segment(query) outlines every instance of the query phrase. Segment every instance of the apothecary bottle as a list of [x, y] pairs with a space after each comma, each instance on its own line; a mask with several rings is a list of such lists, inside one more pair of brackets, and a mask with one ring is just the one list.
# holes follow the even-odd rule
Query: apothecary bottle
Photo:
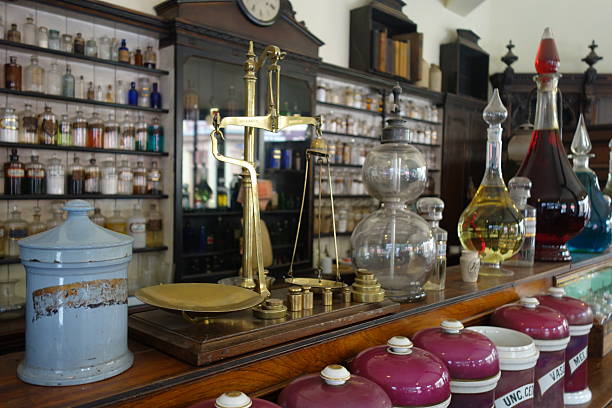
[[25, 175], [25, 165], [19, 161], [19, 157], [17, 153], [17, 149], [12, 149], [9, 158], [9, 162], [4, 163], [4, 174], [5, 188], [4, 194], [9, 195], [19, 195], [23, 193], [23, 182]]
[[134, 176], [128, 160], [121, 160], [121, 164], [118, 170], [118, 184], [117, 193], [124, 195], [129, 195], [133, 194], [133, 180]]
[[144, 165], [143, 161], [139, 160], [133, 170], [134, 177], [133, 180], [133, 194], [139, 194], [137, 195], [146, 194], [147, 176], [147, 171]]
[[62, 224], [63, 224], [64, 220], [63, 215], [63, 211], [59, 208], [54, 208], [53, 210], [53, 214], [51, 219], [47, 221], [47, 229], [49, 230], [54, 228]]
[[146, 247], [159, 247], [163, 246], [163, 222], [161, 213], [160, 213], [156, 204], [151, 204], [146, 225]]
[[101, 85], [98, 85], [95, 90], [95, 94], [94, 99], [97, 101], [104, 101], [104, 93]]
[[43, 26], [39, 26], [37, 32], [37, 38], [38, 46], [44, 48], [48, 48], [48, 38], [49, 34], [48, 32], [48, 28]]
[[107, 220], [105, 219], [107, 218], [102, 215], [101, 210], [100, 208], [96, 207], [94, 210], [93, 214], [90, 215], [90, 220], [96, 224], [102, 227], [105, 227]]
[[144, 53], [144, 66], [148, 68], [154, 69], [156, 68], [157, 56], [152, 46], [148, 45]]
[[93, 112], [92, 116], [89, 120], [87, 124], [87, 147], [99, 148], [103, 148], [103, 140], [104, 126], [98, 112]]
[[62, 86], [63, 78], [60, 72], [59, 72], [57, 63], [51, 63], [51, 69], [47, 71], [46, 80], [46, 92], [51, 95], [62, 95]]
[[0, 141], [7, 142], [11, 142], [15, 143], [18, 142], [18, 134], [19, 122], [15, 109], [11, 106], [7, 106], [3, 111], [0, 118]]
[[121, 62], [126, 63], [130, 63], [130, 58], [129, 51], [126, 45], [126, 40], [122, 38], [121, 43], [121, 44], [118, 50], [118, 61]]
[[107, 36], [103, 36], [99, 38], [98, 45], [98, 57], [102, 59], [110, 60], [111, 58], [111, 49], [110, 51], [111, 43], [111, 39]]
[[161, 183], [162, 177], [161, 170], [159, 169], [157, 161], [152, 161], [151, 167], [148, 171], [147, 176], [147, 189], [146, 193], [156, 195], [162, 194], [162, 181]]
[[444, 203], [441, 199], [434, 197], [426, 197], [418, 200], [416, 206], [418, 214], [426, 220], [427, 220], [430, 226], [432, 234], [436, 242], [436, 261], [434, 269], [428, 280], [424, 285], [424, 289], [429, 290], [445, 290], [447, 258], [447, 244], [448, 234], [446, 230], [440, 228], [439, 224], [442, 219], [442, 213], [444, 209]]
[[106, 92], [104, 97], [104, 101], [110, 103], [114, 103], [115, 99], [114, 98], [115, 96], [111, 85], [110, 83], [107, 87]]
[[551, 31], [547, 28], [544, 33], [536, 58], [536, 69], [538, 74], [535, 78], [537, 89], [537, 97], [534, 129], [528, 151], [516, 175], [526, 177], [532, 181], [531, 197], [527, 202], [536, 208], [536, 261], [571, 261], [571, 256], [566, 245], [569, 240], [580, 232], [586, 224], [590, 215], [590, 207], [587, 193], [572, 169], [562, 143], [557, 113], [558, 83], [560, 75], [557, 73], [560, 61], [555, 43]]
[[151, 87], [150, 83], [149, 78], [145, 77], [139, 77], [138, 80], [138, 106], [145, 107], [150, 107], [151, 101], [150, 99], [151, 95]]
[[83, 114], [81, 110], [77, 109], [76, 116], [72, 120], [71, 127], [72, 145], [77, 146], [83, 147], [87, 146], [88, 126], [87, 121]]
[[148, 125], [147, 132], [147, 146], [146, 150], [154, 152], [163, 152], [164, 144], [164, 137], [163, 128], [158, 117], [154, 117], [152, 123]]
[[94, 39], [90, 39], [86, 41], [85, 46], [85, 55], [89, 57], [97, 57], [98, 55], [98, 50], [96, 41]]
[[58, 123], [56, 115], [52, 112], [51, 107], [45, 105], [44, 112], [38, 116], [38, 136], [39, 144], [50, 145], [56, 145], [57, 143]]
[[122, 80], [118, 80], [116, 84], [115, 95], [115, 103], [120, 104], [127, 104], [127, 92], [125, 88]]
[[115, 209], [112, 216], [107, 218], [105, 228], [109, 229], [116, 232], [124, 234], [128, 234], [128, 230], [127, 221], [121, 214], [120, 210]]
[[104, 125], [103, 147], [107, 149], [119, 149], [119, 143], [120, 129], [119, 125], [115, 120], [115, 115], [110, 113], [107, 121]]
[[61, 37], [60, 49], [65, 52], [72, 53], [73, 51], [73, 39], [72, 35], [68, 34], [63, 34]]
[[59, 158], [54, 155], [49, 161], [47, 166], [46, 173], [46, 190], [47, 194], [60, 195], [64, 194], [65, 190], [65, 168], [62, 162]]
[[93, 82], [90, 81], [88, 84], [86, 94], [86, 99], [91, 100], [95, 100], [96, 96], [95, 94], [95, 90]]
[[44, 81], [45, 77], [45, 72], [43, 68], [38, 64], [38, 56], [31, 56], [31, 64], [25, 68], [24, 77], [25, 91], [41, 92], [45, 91]]
[[85, 169], [85, 175], [84, 192], [87, 194], [100, 194], [100, 169], [96, 162], [96, 158], [91, 158], [90, 163]]
[[85, 83], [83, 75], [80, 75], [75, 84], [75, 97], [81, 99], [86, 99], [87, 97], [87, 91], [85, 87]]
[[102, 194], [113, 195], [118, 194], [118, 178], [117, 169], [114, 160], [109, 159], [102, 162], [101, 173], [100, 189]]
[[6, 35], [6, 39], [9, 41], [17, 42], [21, 42], [21, 33], [18, 29], [17, 24], [11, 24], [11, 28], [7, 31]]
[[525, 238], [521, 247], [518, 253], [508, 260], [504, 262], [504, 265], [524, 267], [529, 267], [534, 264], [535, 252], [536, 222], [536, 209], [527, 203], [530, 196], [531, 182], [528, 178], [522, 177], [514, 177], [509, 181], [508, 185], [511, 197], [523, 215], [525, 227]]
[[62, 78], [62, 95], [66, 97], [71, 97], [71, 98], [75, 97], [75, 79], [71, 71], [71, 67], [68, 63], [66, 66], [66, 71]]
[[74, 41], [73, 50], [74, 54], [80, 55], [84, 55], [85, 53], [85, 41], [81, 33], [77, 33], [75, 37], [74, 36]]
[[148, 133], [147, 128], [148, 126], [143, 113], [139, 111], [138, 116], [138, 120], [135, 126], [135, 150], [142, 151], [146, 151], [147, 141], [147, 135]]
[[72, 146], [71, 139], [71, 122], [67, 114], [63, 114], [59, 123], [58, 127], [58, 131], [57, 144], [63, 146]]
[[20, 90], [22, 89], [22, 69], [21, 65], [17, 64], [17, 57], [13, 56], [9, 56], [9, 63], [5, 64], [5, 89]]
[[33, 150], [31, 157], [31, 161], [25, 166], [25, 174], [23, 190], [24, 194], [33, 194], [37, 195], [44, 194], [45, 192], [46, 169], [42, 163], [40, 163], [38, 154]]
[[133, 123], [129, 114], [126, 114], [124, 120], [121, 125], [121, 130], [120, 149], [127, 150], [135, 150], [136, 130], [135, 124]]
[[140, 49], [136, 49], [136, 51], [134, 55], [134, 65], [139, 66], [144, 66], [144, 57]]
[[135, 204], [133, 208], [132, 214], [128, 220], [128, 234], [134, 238], [133, 248], [146, 248], [146, 220], [142, 213], [142, 210], [140, 204]]
[[26, 237], [27, 237], [27, 222], [21, 218], [21, 212], [14, 206], [5, 225], [7, 233], [7, 256], [14, 257], [19, 256], [19, 248], [18, 241]]
[[59, 31], [54, 29], [50, 29], [48, 32], [48, 48], [52, 50], [60, 50], [61, 47], [60, 42], [60, 35]]
[[75, 155], [73, 159], [73, 163], [69, 166], [67, 180], [68, 194], [76, 195], [80, 195], [84, 194], [85, 174], [85, 170], [83, 166], [79, 163], [79, 157]]
[[32, 222], [27, 225], [27, 235], [29, 236], [37, 234], [46, 231], [47, 227], [46, 223], [41, 221], [41, 213], [40, 215], [41, 209], [38, 207], [33, 207], [33, 217]]
[[29, 143], [33, 144], [38, 142], [37, 129], [37, 119], [36, 115], [32, 109], [32, 105], [26, 103], [24, 109], [19, 115], [19, 143]]
[[158, 83], [153, 83], [152, 87], [152, 91], [150, 95], [150, 107], [153, 108], [158, 109], [162, 109], [162, 98], [160, 93], [158, 89]]
[[112, 38], [110, 46], [110, 59], [113, 61], [118, 61], [119, 59], [119, 44], [117, 39], [116, 38]]
[[32, 45], [36, 45], [36, 26], [33, 17], [28, 16], [25, 23], [22, 26], [22, 38], [24, 44]]
[[136, 85], [135, 81], [130, 83], [130, 88], [127, 94], [127, 100], [129, 105], [137, 106], [138, 104], [138, 92], [136, 89]]

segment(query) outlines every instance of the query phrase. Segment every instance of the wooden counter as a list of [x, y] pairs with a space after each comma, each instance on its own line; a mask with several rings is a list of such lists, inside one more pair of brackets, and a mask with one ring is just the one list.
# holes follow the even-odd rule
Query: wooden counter
[[[527, 295], [532, 295], [546, 290], [556, 277], [576, 272], [584, 272], [612, 264], [612, 253], [597, 256], [581, 258], [574, 263], [541, 263], [530, 269], [514, 269], [516, 275], [511, 278], [481, 277], [477, 284], [461, 283], [459, 268], [452, 267], [448, 269], [447, 290], [441, 293], [429, 292], [426, 300], [415, 304], [402, 304], [399, 312], [247, 354], [203, 367], [193, 367], [154, 349], [132, 341], [129, 348], [135, 353], [134, 366], [123, 374], [100, 382], [78, 386], [49, 388], [23, 384], [15, 375], [17, 364], [23, 356], [23, 351], [0, 356], [0, 407], [93, 407], [110, 406], [133, 407], [186, 407], [203, 399], [212, 398], [225, 391], [238, 389], [256, 396], [272, 394], [301, 374], [318, 371], [327, 364], [346, 361], [365, 348], [384, 343], [394, 335], [412, 335], [420, 329], [437, 325], [445, 318], [456, 318], [468, 325], [485, 323], [489, 313], [497, 307]], [[612, 370], [612, 356], [601, 359], [588, 361], [594, 398], [592, 403], [583, 407], [602, 408], [612, 401], [612, 376], [602, 374]]]

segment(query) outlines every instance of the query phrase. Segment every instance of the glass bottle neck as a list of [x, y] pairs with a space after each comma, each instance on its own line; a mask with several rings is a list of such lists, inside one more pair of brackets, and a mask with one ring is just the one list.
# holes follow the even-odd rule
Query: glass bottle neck
[[501, 136], [502, 130], [501, 125], [497, 127], [492, 127], [487, 130], [488, 137], [485, 175], [481, 184], [491, 186], [500, 185], [504, 185], [501, 168], [501, 163], [502, 143]]
[[590, 155], [572, 155], [573, 166], [573, 170], [576, 172], [593, 172], [589, 167], [589, 161]]
[[559, 129], [559, 125], [557, 111], [557, 104], [558, 82], [560, 75], [556, 74], [544, 74], [540, 75], [537, 75], [534, 79], [537, 85], [537, 98], [534, 130], [544, 130]]

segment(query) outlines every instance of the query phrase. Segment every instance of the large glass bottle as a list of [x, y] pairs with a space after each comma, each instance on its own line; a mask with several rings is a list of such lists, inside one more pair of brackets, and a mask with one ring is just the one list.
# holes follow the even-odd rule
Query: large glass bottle
[[45, 72], [43, 68], [38, 64], [38, 56], [31, 56], [31, 64], [25, 68], [24, 75], [24, 89], [27, 91], [41, 92], [41, 93], [45, 91], [44, 81], [45, 77]]
[[133, 210], [132, 214], [128, 220], [128, 234], [134, 238], [133, 247], [134, 249], [146, 247], [146, 220], [142, 213], [142, 209], [140, 204], [136, 204], [133, 206]]
[[431, 228], [432, 233], [436, 242], [436, 261], [434, 269], [428, 280], [424, 285], [424, 289], [429, 290], [445, 290], [447, 258], [447, 244], [448, 234], [446, 230], [440, 228], [439, 223], [442, 219], [442, 213], [444, 209], [444, 203], [441, 199], [434, 197], [426, 197], [418, 200], [416, 206], [418, 214], [426, 220], [427, 220]]
[[56, 115], [52, 112], [51, 107], [45, 105], [44, 112], [38, 116], [38, 138], [39, 144], [50, 145], [56, 145], [57, 143], [58, 123]]
[[54, 155], [49, 161], [46, 170], [46, 190], [47, 194], [54, 195], [63, 195], [65, 191], [65, 186], [66, 182], [65, 175], [65, 167], [63, 164], [61, 159]]
[[75, 79], [71, 72], [71, 67], [68, 63], [66, 66], [66, 71], [62, 78], [62, 96], [68, 97], [75, 98]]
[[57, 144], [61, 146], [72, 146], [71, 139], [71, 122], [67, 114], [63, 114], [59, 123], [58, 127], [58, 131]]
[[127, 150], [135, 150], [136, 130], [135, 124], [133, 123], [129, 114], [125, 114], [124, 120], [121, 124], [121, 130], [120, 149]]
[[87, 124], [87, 147], [103, 148], [103, 140], [104, 126], [98, 112], [93, 112], [92, 115]]
[[17, 57], [13, 56], [9, 56], [9, 63], [5, 64], [5, 85], [4, 85], [6, 89], [21, 90], [22, 88], [22, 67], [17, 62]]
[[27, 222], [21, 218], [21, 213], [15, 205], [9, 215], [9, 218], [5, 224], [7, 232], [7, 256], [15, 257], [19, 255], [19, 248], [18, 241], [26, 237], [27, 237]]
[[147, 171], [144, 165], [144, 163], [141, 158], [137, 163], [136, 167], [134, 167], [133, 172], [133, 194], [138, 195], [146, 194], [147, 184]]
[[18, 142], [18, 136], [19, 122], [18, 117], [12, 105], [8, 105], [4, 110], [4, 111], [0, 116], [0, 141], [5, 142], [10, 142], [14, 143]]
[[128, 160], [123, 159], [119, 168], [118, 169], [118, 184], [117, 193], [124, 195], [129, 195], [133, 194], [133, 180], [134, 176], [131, 168], [129, 164]]
[[47, 221], [47, 229], [52, 229], [62, 224], [63, 224], [64, 220], [63, 216], [63, 212], [61, 208], [54, 208], [52, 218]]
[[511, 198], [503, 180], [501, 171], [502, 133], [501, 123], [506, 120], [507, 111], [502, 103], [496, 88], [483, 114], [483, 118], [489, 125], [487, 133], [487, 152], [485, 173], [482, 181], [473, 199], [460, 216], [458, 224], [458, 235], [463, 248], [469, 250], [478, 252], [481, 262], [480, 275], [489, 276], [511, 276], [513, 272], [500, 268], [500, 262], [510, 258], [518, 252], [523, 242], [525, 230], [523, 217]]
[[73, 163], [69, 166], [67, 180], [68, 194], [76, 195], [80, 195], [84, 194], [85, 174], [85, 170], [83, 166], [79, 163], [79, 157], [75, 155], [73, 159]]
[[143, 113], [139, 111], [138, 116], [138, 120], [135, 126], [135, 150], [142, 151], [146, 151], [147, 139], [147, 128], [148, 126]]
[[39, 195], [45, 193], [45, 188], [46, 170], [43, 164], [39, 162], [39, 157], [36, 151], [32, 151], [31, 162], [25, 165], [25, 177], [23, 190], [24, 194], [34, 194]]
[[116, 122], [114, 113], [110, 113], [107, 121], [104, 125], [103, 144], [104, 149], [119, 149], [120, 131], [120, 125]]
[[146, 193], [149, 194], [158, 195], [163, 193], [161, 180], [162, 178], [161, 170], [159, 169], [157, 161], [152, 161], [151, 167], [148, 171], [147, 176], [147, 186]]
[[27, 228], [27, 232], [28, 236], [34, 235], [43, 232], [47, 230], [47, 224], [41, 221], [41, 213], [40, 215], [41, 210], [39, 207], [35, 207], [33, 210], [34, 213], [32, 222], [28, 224]]
[[14, 42], [21, 42], [21, 33], [18, 29], [18, 28], [17, 24], [11, 24], [10, 28], [7, 32], [6, 35], [6, 40]]
[[94, 213], [89, 216], [90, 220], [96, 224], [103, 227], [106, 225], [107, 219], [103, 215], [100, 208], [94, 208]]
[[9, 162], [4, 163], [4, 181], [5, 183], [4, 194], [11, 195], [19, 195], [23, 193], [23, 180], [25, 176], [25, 165], [19, 161], [19, 157], [17, 153], [17, 149], [12, 149], [9, 158]]
[[589, 159], [595, 155], [590, 154], [592, 147], [587, 131], [583, 115], [581, 113], [571, 146], [573, 164], [573, 168], [578, 178], [587, 191], [591, 210], [590, 217], [584, 229], [567, 243], [569, 250], [573, 252], [587, 252], [598, 253], [607, 250], [612, 242], [612, 210], [609, 205], [600, 189], [598, 180], [594, 171], [589, 168]]
[[63, 78], [62, 74], [58, 71], [58, 64], [54, 62], [51, 65], [51, 70], [47, 71], [46, 84], [47, 85], [46, 89], [46, 93], [52, 95], [62, 95], [62, 86]]
[[124, 217], [121, 216], [121, 210], [115, 209], [112, 216], [107, 218], [105, 227], [113, 231], [124, 234], [128, 234], [127, 221]]
[[158, 117], [154, 117], [152, 123], [148, 125], [147, 132], [147, 146], [145, 150], [155, 152], [163, 152], [164, 144], [164, 135], [163, 128]]
[[366, 269], [376, 277], [389, 297], [396, 300], [418, 301], [424, 297], [425, 293], [422, 287], [433, 270], [435, 263], [435, 241], [430, 228], [426, 221], [415, 213], [408, 210], [406, 203], [413, 201], [424, 191], [427, 181], [427, 171], [424, 157], [417, 148], [409, 144], [410, 129], [405, 121], [399, 117], [399, 94], [401, 90], [398, 85], [394, 89], [394, 104], [393, 115], [388, 121], [381, 138], [381, 144], [370, 151], [367, 156], [363, 168], [363, 180], [369, 194], [381, 201], [380, 209], [362, 219], [353, 232], [350, 239], [355, 267]]
[[87, 121], [83, 114], [81, 110], [77, 108], [76, 116], [72, 119], [71, 128], [71, 139], [72, 145], [77, 146], [83, 147], [87, 146], [88, 130], [88, 126]]
[[19, 127], [19, 143], [29, 143], [33, 144], [38, 142], [37, 135], [37, 119], [36, 115], [32, 109], [32, 104], [25, 104], [24, 111], [20, 112], [19, 117], [20, 126]]
[[590, 214], [588, 196], [586, 191], [572, 169], [562, 143], [557, 112], [558, 81], [560, 76], [557, 72], [559, 64], [559, 57], [551, 31], [547, 28], [544, 32], [536, 58], [536, 69], [538, 74], [535, 78], [537, 89], [537, 98], [535, 122], [529, 149], [516, 175], [529, 178], [533, 185], [528, 203], [537, 209], [536, 246], [535, 261], [570, 261], [571, 256], [565, 244], [583, 229], [587, 222]]
[[163, 246], [163, 227], [162, 229], [163, 221], [162, 216], [158, 209], [156, 204], [151, 204], [146, 225], [146, 247], [159, 247]]
[[152, 46], [148, 45], [144, 53], [144, 66], [148, 68], [155, 69], [156, 67], [157, 56]]
[[99, 167], [96, 163], [96, 159], [92, 157], [90, 160], [90, 164], [85, 168], [85, 175], [84, 192], [87, 194], [100, 194], [100, 180], [101, 176]]
[[33, 45], [37, 45], [36, 32], [36, 25], [32, 16], [28, 16], [25, 22], [22, 27], [22, 38], [24, 44]]
[[527, 203], [530, 193], [532, 183], [528, 178], [522, 177], [514, 177], [509, 181], [508, 186], [511, 197], [523, 215], [525, 227], [525, 238], [519, 252], [511, 258], [503, 263], [503, 265], [525, 267], [530, 267], [534, 265], [535, 249], [536, 221], [536, 209]]

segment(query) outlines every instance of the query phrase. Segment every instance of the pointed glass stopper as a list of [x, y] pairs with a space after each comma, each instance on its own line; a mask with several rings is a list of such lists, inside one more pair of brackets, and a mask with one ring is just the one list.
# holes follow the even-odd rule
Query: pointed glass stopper
[[584, 156], [589, 154], [592, 148], [592, 146], [586, 127], [583, 115], [581, 112], [578, 123], [571, 145], [571, 149], [572, 153], [576, 156]]
[[536, 70], [538, 74], [556, 73], [559, 69], [560, 63], [560, 59], [554, 38], [551, 30], [548, 26], [544, 31], [541, 40], [536, 57], [535, 64]]
[[491, 128], [501, 127], [501, 123], [502, 123], [506, 120], [508, 113], [500, 98], [498, 89], [495, 88], [491, 97], [488, 103], [483, 112], [483, 119], [489, 126]]

